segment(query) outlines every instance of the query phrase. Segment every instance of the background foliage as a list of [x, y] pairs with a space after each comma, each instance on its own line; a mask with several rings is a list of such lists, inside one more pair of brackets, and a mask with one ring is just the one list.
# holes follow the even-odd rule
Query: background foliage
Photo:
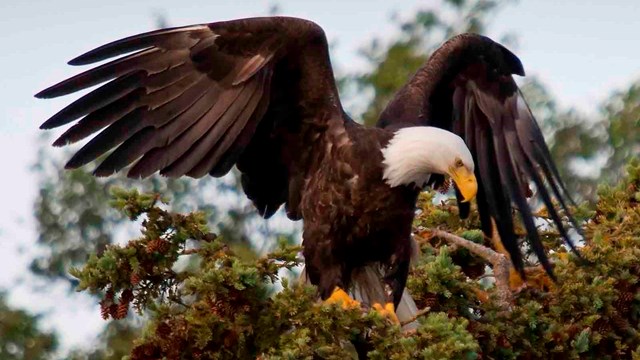
[[22, 310], [10, 308], [6, 302], [6, 294], [0, 291], [0, 358], [8, 360], [31, 359], [37, 360], [44, 359], [57, 348], [57, 338], [55, 334], [43, 331], [39, 327], [39, 316], [34, 316], [29, 314]]
[[[75, 288], [79, 280], [68, 272], [71, 267], [81, 268], [89, 258], [88, 267], [75, 273], [103, 304], [103, 315], [125, 319], [107, 322], [100, 345], [91, 349], [75, 349], [65, 357], [77, 359], [118, 359], [130, 353], [135, 338], [134, 357], [175, 346], [194, 355], [216, 352], [222, 358], [240, 354], [261, 354], [262, 358], [297, 358], [307, 356], [342, 357], [355, 351], [346, 340], [360, 338], [365, 327], [373, 344], [371, 357], [402, 356], [479, 358], [539, 357], [628, 358], [637, 353], [638, 301], [637, 234], [638, 170], [633, 166], [628, 179], [622, 182], [626, 161], [639, 153], [640, 88], [637, 81], [618, 91], [600, 106], [600, 113], [588, 117], [573, 109], [561, 108], [538, 79], [526, 77], [520, 84], [543, 129], [553, 156], [572, 194], [585, 203], [586, 239], [583, 255], [595, 265], [582, 267], [558, 245], [556, 233], [547, 234], [549, 249], [557, 253], [556, 270], [560, 284], [550, 289], [538, 285], [516, 290], [514, 307], [506, 316], [491, 300], [492, 289], [484, 261], [459, 248], [443, 247], [442, 240], [422, 244], [423, 256], [414, 268], [409, 284], [421, 307], [430, 307], [416, 333], [403, 334], [372, 313], [348, 312], [315, 303], [312, 290], [287, 281], [273, 285], [272, 280], [294, 262], [297, 225], [284, 224], [282, 217], [265, 225], [238, 189], [237, 174], [218, 181], [213, 179], [168, 181], [159, 177], [143, 182], [121, 178], [97, 179], [82, 171], [62, 171], [61, 158], [53, 157], [44, 138], [35, 171], [42, 187], [34, 209], [39, 228], [40, 254], [32, 262], [31, 271], [51, 281], [65, 281]], [[446, 38], [463, 31], [485, 32], [493, 14], [511, 1], [463, 0], [441, 0], [436, 10], [417, 10], [411, 18], [394, 18], [400, 32], [391, 42], [374, 39], [360, 51], [371, 70], [343, 75], [339, 80], [343, 97], [364, 104], [362, 113], [352, 114], [371, 125], [394, 93]], [[121, 247], [143, 249], [116, 262], [114, 240], [131, 237], [142, 222], [132, 223], [108, 206], [112, 185], [169, 195], [172, 204], [160, 208], [168, 214], [201, 210], [192, 219], [203, 233], [209, 226], [219, 237], [212, 241], [198, 240], [195, 233], [168, 238], [168, 249], [148, 252], [148, 234]], [[0, 295], [0, 358], [47, 358], [56, 352], [56, 334], [41, 330], [39, 318], [7, 306]], [[477, 220], [460, 223], [451, 204], [436, 206], [425, 199], [416, 226], [444, 225], [447, 230], [467, 236], [477, 229]], [[136, 265], [164, 260], [164, 273], [145, 272], [133, 277], [131, 260], [143, 255]], [[132, 269], [107, 279], [105, 274], [127, 262]], [[130, 306], [147, 310], [143, 319], [131, 313]], [[500, 41], [512, 46], [516, 37], [507, 33]], [[154, 197], [141, 208], [146, 215], [153, 207]], [[209, 274], [207, 281], [196, 281], [193, 274]], [[186, 258], [178, 262], [181, 272], [170, 266], [175, 259]], [[198, 254], [178, 254], [186, 248]], [[87, 275], [91, 268], [100, 270], [91, 276]], [[143, 229], [155, 223], [149, 218]], [[139, 290], [155, 282], [155, 288]], [[111, 287], [113, 298], [104, 294]]]

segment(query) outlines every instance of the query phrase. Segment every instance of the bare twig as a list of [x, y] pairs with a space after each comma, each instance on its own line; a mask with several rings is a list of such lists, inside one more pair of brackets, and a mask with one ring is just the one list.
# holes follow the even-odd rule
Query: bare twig
[[199, 252], [199, 249], [186, 249], [179, 253], [179, 255], [188, 255], [195, 254]]
[[430, 311], [430, 307], [426, 307], [416, 312], [416, 314], [412, 317], [411, 318], [401, 322], [400, 325], [403, 326], [404, 326], [417, 320], [417, 319]]

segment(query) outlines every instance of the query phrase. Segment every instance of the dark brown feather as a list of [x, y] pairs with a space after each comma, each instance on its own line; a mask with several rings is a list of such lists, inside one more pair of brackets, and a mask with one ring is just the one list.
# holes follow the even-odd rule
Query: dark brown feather
[[[118, 56], [123, 56], [67, 79], [40, 92], [35, 96], [47, 98], [64, 95], [110, 81], [66, 107], [44, 123], [43, 128], [57, 127], [81, 118], [56, 141], [54, 145], [63, 145], [78, 141], [102, 130], [73, 156], [67, 167], [79, 167], [113, 150], [95, 170], [95, 175], [109, 175], [135, 163], [127, 174], [133, 177], [145, 177], [157, 171], [173, 176], [185, 175], [200, 176], [210, 173], [220, 176], [227, 172], [241, 157], [247, 147], [255, 148], [254, 152], [285, 158], [277, 160], [278, 173], [269, 187], [255, 190], [251, 197], [256, 204], [269, 197], [269, 212], [278, 208], [289, 196], [272, 198], [272, 187], [299, 192], [302, 188], [289, 188], [289, 177], [304, 177], [307, 167], [298, 163], [309, 158], [302, 150], [299, 158], [283, 153], [281, 149], [303, 149], [311, 133], [322, 131], [323, 127], [318, 125], [330, 118], [343, 116], [329, 60], [325, 34], [317, 25], [305, 20], [289, 18], [255, 18], [159, 30], [130, 37], [101, 46], [70, 61], [72, 65], [89, 64]], [[273, 169], [248, 160], [243, 168], [246, 173], [263, 175]], [[271, 72], [277, 72], [283, 80], [273, 84]]]
[[[213, 103], [205, 100], [216, 97], [217, 93], [211, 88], [206, 79], [202, 79], [200, 86], [195, 85], [173, 100], [151, 111], [145, 111], [144, 127], [145, 135], [131, 134], [125, 143], [110, 155], [96, 170], [96, 175], [109, 174], [118, 171], [128, 165], [153, 148], [164, 146], [191, 124], [191, 120], [197, 120]], [[201, 94], [213, 94], [207, 98]], [[129, 143], [141, 143], [134, 146]], [[150, 173], [160, 170], [156, 169]], [[209, 87], [209, 89], [202, 88]]]
[[178, 54], [172, 53], [173, 56], [166, 58], [160, 55], [161, 50], [156, 48], [152, 48], [143, 50], [137, 53], [121, 58], [74, 76], [42, 91], [35, 96], [39, 98], [51, 98], [70, 94], [118, 77], [149, 67], [154, 68], [158, 71], [163, 67], [169, 67]]
[[189, 39], [198, 39], [202, 37], [206, 38], [212, 35], [207, 25], [193, 25], [181, 27], [163, 29], [132, 36], [106, 44], [77, 57], [68, 62], [71, 65], [86, 65], [138, 50], [156, 46], [167, 49], [169, 48], [184, 47], [182, 44], [193, 42]]
[[[161, 174], [168, 176], [183, 176], [190, 168], [183, 171], [176, 170], [180, 163], [186, 164], [189, 160], [189, 155], [194, 156], [198, 154], [193, 154], [192, 147], [195, 144], [213, 127], [227, 111], [235, 112], [240, 107], [245, 105], [237, 102], [246, 100], [247, 96], [246, 92], [250, 92], [248, 84], [244, 84], [221, 93], [216, 102], [206, 113], [191, 126], [180, 134], [181, 135], [161, 150], [166, 154], [159, 164], [166, 164], [162, 169]], [[198, 157], [197, 162], [202, 157]], [[242, 96], [244, 91], [245, 96]]]
[[[262, 94], [261, 86], [258, 81], [255, 79], [244, 84], [236, 97], [229, 101], [226, 108], [216, 106], [197, 124], [185, 134], [188, 137], [192, 135], [198, 136], [197, 140], [189, 140], [193, 145], [182, 157], [168, 167], [162, 170], [163, 175], [177, 177], [188, 173], [197, 165], [201, 162], [210, 150], [215, 148], [220, 138], [224, 136], [234, 141], [235, 137], [233, 134], [227, 134], [227, 130], [238, 120], [240, 126], [244, 126], [247, 120], [255, 108]], [[209, 169], [200, 172], [200, 177], [206, 175]], [[199, 124], [206, 124], [208, 128], [199, 128]]]
[[[203, 81], [203, 76], [196, 74], [192, 74], [194, 75], [185, 77], [170, 86], [154, 92], [137, 97], [128, 107], [136, 106], [136, 109], [116, 121], [94, 138], [77, 153], [68, 164], [68, 167], [75, 168], [86, 164], [116, 146], [123, 142], [140, 130], [148, 126], [154, 126], [158, 127], [172, 118], [165, 114], [174, 112], [174, 111], [163, 109], [157, 112], [149, 111], [153, 107], [162, 108], [164, 104], [180, 105], [180, 102], [173, 102], [171, 101], [183, 94], [185, 90], [193, 88], [198, 89], [198, 84], [202, 86], [211, 86]], [[189, 97], [185, 100], [190, 101]], [[156, 116], [159, 114], [163, 116]]]
[[51, 129], [68, 123], [105, 106], [136, 89], [139, 83], [144, 77], [144, 71], [139, 71], [114, 80], [83, 96], [54, 115], [41, 125], [40, 129]]
[[[220, 99], [222, 91], [212, 86], [207, 89], [198, 98], [193, 98], [194, 102], [171, 121], [157, 130], [156, 135], [153, 139], [153, 146], [133, 167], [127, 174], [131, 177], [146, 177], [168, 166], [186, 152], [191, 144], [184, 134], [202, 119], [217, 103]], [[228, 96], [236, 93], [224, 92]]]
[[138, 88], [132, 92], [107, 105], [97, 109], [81, 119], [58, 138], [53, 144], [55, 146], [62, 146], [74, 143], [85, 138], [94, 133], [115, 122], [128, 114], [137, 107], [137, 99], [145, 94], [145, 90]]
[[130, 134], [134, 134], [138, 131], [145, 127], [143, 120], [145, 110], [142, 108], [137, 108], [112, 124], [91, 140], [75, 153], [65, 166], [67, 169], [74, 169], [87, 164], [107, 152], [112, 148], [118, 145], [126, 139]]
[[264, 92], [264, 73], [256, 76], [255, 83], [255, 88], [247, 102], [237, 115], [231, 115], [230, 112], [225, 113], [218, 126], [214, 127], [207, 136], [206, 140], [216, 144], [213, 146], [206, 146], [209, 150], [195, 166], [185, 174], [192, 177], [198, 178], [210, 173], [213, 168], [218, 165], [224, 156], [229, 153], [229, 149], [236, 140], [240, 133], [244, 130], [263, 98]]
[[253, 138], [261, 119], [263, 118], [269, 106], [270, 92], [270, 88], [271, 70], [264, 72], [266, 73], [264, 81], [264, 93], [258, 105], [245, 126], [237, 137], [234, 142], [214, 167], [210, 170], [209, 174], [215, 177], [219, 177], [229, 172], [232, 167], [237, 163], [240, 157]]

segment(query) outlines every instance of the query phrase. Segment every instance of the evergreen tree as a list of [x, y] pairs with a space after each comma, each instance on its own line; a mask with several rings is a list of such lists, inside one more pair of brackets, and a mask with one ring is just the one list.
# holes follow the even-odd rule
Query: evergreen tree
[[[99, 256], [92, 256], [83, 269], [74, 269], [71, 274], [80, 280], [79, 289], [101, 294], [102, 317], [121, 319], [132, 309], [151, 316], [143, 337], [135, 341], [131, 359], [168, 358], [222, 359], [355, 358], [352, 341], [366, 341], [370, 347], [368, 354], [371, 359], [538, 358], [629, 358], [640, 356], [640, 281], [640, 239], [640, 161], [629, 164], [627, 177], [615, 187], [602, 186], [595, 212], [575, 208], [578, 216], [586, 221], [583, 229], [585, 237], [580, 257], [564, 249], [561, 236], [552, 229], [542, 230], [547, 250], [552, 256], [558, 282], [551, 281], [539, 265], [530, 260], [525, 270], [528, 276], [526, 284], [511, 269], [508, 257], [485, 246], [477, 216], [461, 221], [453, 200], [434, 204], [432, 193], [423, 193], [419, 206], [421, 211], [413, 226], [422, 253], [411, 271], [408, 288], [421, 309], [416, 316], [417, 329], [405, 331], [374, 311], [347, 309], [318, 302], [315, 288], [282, 278], [283, 270], [290, 270], [302, 261], [298, 256], [299, 247], [281, 243], [277, 250], [254, 261], [241, 260], [219, 237], [209, 231], [202, 213], [177, 214], [166, 210], [157, 194], [141, 194], [136, 191], [115, 190], [113, 205], [132, 220], [144, 217], [142, 235], [121, 246], [110, 246]], [[198, 257], [198, 267], [177, 270], [175, 263], [183, 257]], [[282, 290], [274, 293], [272, 285], [281, 279]]]

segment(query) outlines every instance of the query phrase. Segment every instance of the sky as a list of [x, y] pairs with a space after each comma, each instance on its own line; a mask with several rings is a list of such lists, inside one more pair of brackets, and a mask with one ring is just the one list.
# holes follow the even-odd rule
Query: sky
[[[198, 1], [180, 0], [112, 0], [108, 1], [76, 0], [0, 1], [0, 44], [3, 50], [0, 59], [0, 158], [4, 172], [0, 185], [0, 288], [11, 289], [10, 303], [44, 314], [45, 327], [60, 329], [63, 348], [91, 344], [103, 324], [93, 300], [81, 294], [67, 295], [67, 287], [45, 285], [38, 292], [20, 283], [29, 278], [27, 267], [36, 237], [32, 213], [33, 203], [38, 194], [36, 180], [30, 168], [35, 161], [39, 124], [71, 101], [72, 97], [43, 101], [32, 97], [36, 92], [77, 72], [78, 68], [67, 66], [65, 62], [85, 51], [112, 40], [154, 29], [156, 14], [164, 14], [172, 26], [265, 15], [273, 1], [241, 0], [208, 0]], [[490, 36], [497, 38], [506, 33], [516, 34], [518, 41], [514, 50], [523, 62], [527, 74], [539, 77], [562, 107], [573, 107], [584, 113], [596, 115], [599, 104], [613, 92], [640, 78], [640, 48], [637, 44], [637, 35], [640, 31], [637, 1], [587, 1], [522, 0], [507, 6], [493, 18], [489, 31]], [[398, 31], [390, 20], [392, 12], [407, 19], [416, 9], [436, 6], [438, 1], [396, 0], [321, 0], [317, 1], [279, 0], [281, 14], [311, 19], [322, 26], [333, 44], [332, 61], [343, 71], [366, 71], [366, 64], [358, 55], [358, 50], [372, 38], [390, 39]]]

